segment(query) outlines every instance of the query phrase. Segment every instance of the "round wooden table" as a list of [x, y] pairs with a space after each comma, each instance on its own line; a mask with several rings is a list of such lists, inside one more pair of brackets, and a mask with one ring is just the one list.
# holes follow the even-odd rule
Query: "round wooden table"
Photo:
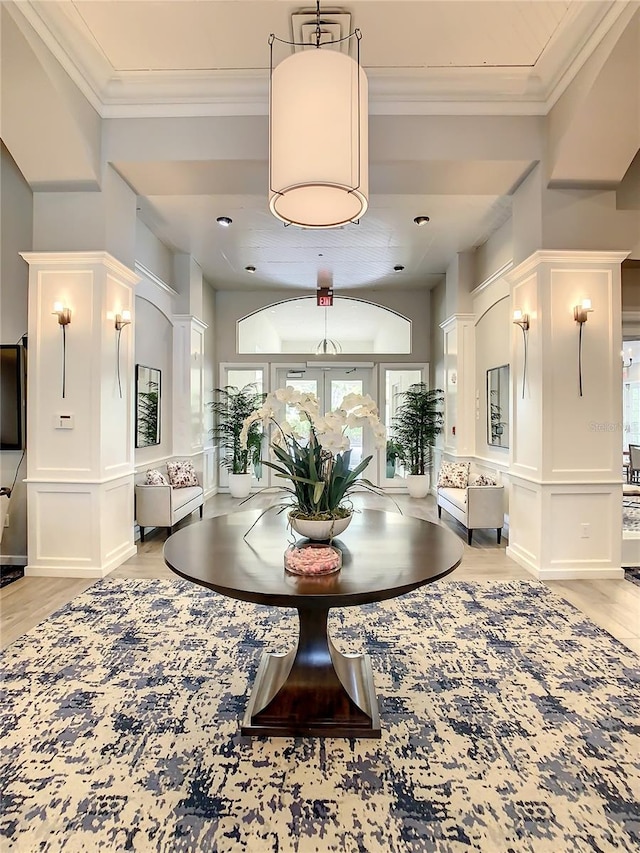
[[299, 635], [297, 647], [285, 654], [264, 654], [241, 726], [243, 735], [288, 736], [380, 737], [380, 722], [369, 655], [339, 653], [327, 632], [328, 613], [331, 608], [353, 606], [394, 598], [450, 574], [461, 562], [464, 546], [453, 533], [435, 524], [395, 513], [367, 510], [357, 513], [348, 529], [332, 543], [342, 551], [342, 569], [334, 575], [308, 578], [288, 574], [284, 568], [284, 553], [289, 542], [285, 513], [267, 512], [244, 540], [244, 535], [260, 515], [260, 510], [220, 516], [193, 524], [168, 537], [164, 547], [164, 561], [178, 576], [231, 598], [278, 607], [296, 608], [299, 615]]

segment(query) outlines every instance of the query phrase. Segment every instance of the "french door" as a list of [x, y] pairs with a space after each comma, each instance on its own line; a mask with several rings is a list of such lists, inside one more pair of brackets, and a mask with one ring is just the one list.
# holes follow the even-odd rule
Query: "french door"
[[[276, 388], [292, 387], [302, 392], [313, 393], [318, 397], [321, 414], [339, 407], [343, 397], [349, 393], [372, 394], [373, 370], [368, 367], [364, 368], [354, 367], [348, 368], [330, 367], [328, 368], [307, 368], [303, 370], [293, 370], [279, 367], [276, 371]], [[375, 455], [367, 469], [367, 478], [375, 481], [377, 477], [377, 456], [374, 452], [372, 438], [369, 430], [361, 427], [347, 429], [351, 447], [350, 467], [354, 469], [366, 455]], [[309, 424], [288, 406], [286, 416], [290, 424], [295, 426], [297, 431], [304, 435], [309, 429]]]

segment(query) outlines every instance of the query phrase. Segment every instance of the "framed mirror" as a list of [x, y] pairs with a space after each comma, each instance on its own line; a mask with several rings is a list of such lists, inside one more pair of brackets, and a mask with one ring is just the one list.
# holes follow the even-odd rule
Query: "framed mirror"
[[490, 446], [508, 448], [509, 444], [509, 364], [487, 370], [487, 441]]
[[160, 410], [161, 388], [161, 370], [138, 364], [136, 365], [135, 432], [136, 436], [135, 447], [140, 448], [160, 444]]

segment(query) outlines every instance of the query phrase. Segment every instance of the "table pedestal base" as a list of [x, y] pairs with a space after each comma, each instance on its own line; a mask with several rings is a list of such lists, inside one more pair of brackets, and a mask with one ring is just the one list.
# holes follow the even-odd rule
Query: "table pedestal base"
[[299, 609], [300, 635], [297, 648], [285, 654], [264, 654], [241, 726], [242, 735], [260, 736], [381, 737], [381, 729], [369, 655], [342, 655], [333, 645], [327, 633], [327, 621], [328, 609]]

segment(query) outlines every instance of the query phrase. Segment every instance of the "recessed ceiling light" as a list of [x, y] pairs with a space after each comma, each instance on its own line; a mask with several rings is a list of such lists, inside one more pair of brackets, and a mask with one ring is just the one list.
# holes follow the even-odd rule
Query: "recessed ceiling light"
[[225, 216], [221, 216], [216, 219], [216, 220], [219, 225], [225, 227], [229, 227], [232, 223], [232, 219], [229, 217]]
[[399, 265], [395, 265], [393, 268], [395, 272], [400, 272], [404, 270], [406, 268], [402, 265], [398, 264]]
[[252, 265], [249, 265], [245, 267], [245, 271], [246, 271], [251, 274], [255, 273], [256, 271], [256, 267]]
[[430, 221], [430, 217], [425, 215], [419, 215], [421, 216], [416, 216], [413, 220], [415, 224], [419, 226], [423, 226], [424, 225]]

